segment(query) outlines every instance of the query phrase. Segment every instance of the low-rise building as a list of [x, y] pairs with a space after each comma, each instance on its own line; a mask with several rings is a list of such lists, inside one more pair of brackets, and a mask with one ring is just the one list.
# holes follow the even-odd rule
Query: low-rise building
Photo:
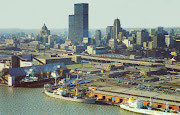
[[40, 61], [45, 64], [56, 63], [62, 63], [62, 62], [66, 65], [72, 64], [72, 60], [71, 57], [56, 57], [42, 56], [38, 56], [40, 57], [36, 57], [36, 59], [40, 60], [38, 61], [34, 59], [33, 60], [34, 62], [38, 62], [40, 65], [39, 61]]
[[118, 44], [117, 40], [112, 38], [112, 39], [109, 40], [109, 47], [111, 47], [111, 49], [116, 49]]
[[110, 78], [114, 78], [121, 77], [127, 74], [128, 73], [130, 72], [128, 71], [123, 70], [120, 70], [116, 71], [110, 71], [107, 73], [103, 73], [103, 76], [108, 76]]
[[38, 65], [38, 62], [26, 61], [24, 61], [20, 60], [20, 67], [25, 67]]
[[79, 53], [85, 51], [86, 47], [82, 45], [76, 45], [78, 46], [73, 45], [71, 46], [69, 46], [69, 50], [71, 50], [71, 51]]
[[59, 63], [63, 62], [65, 65], [69, 65], [75, 63], [81, 63], [81, 56], [70, 54], [58, 54], [58, 55], [51, 57], [53, 56], [39, 56], [35, 58], [37, 59], [33, 59], [34, 62], [38, 62], [40, 65], [41, 63], [40, 62], [45, 63], [43, 64], [55, 63]]
[[91, 38], [87, 37], [84, 37], [83, 40], [84, 45], [85, 44], [89, 44], [88, 45], [92, 44], [91, 40], [92, 42]]
[[87, 67], [84, 67], [76, 69], [76, 71], [83, 72], [84, 73], [85, 72], [89, 74], [100, 73], [101, 71], [101, 69], [93, 68]]
[[14, 44], [15, 41], [12, 39], [5, 39], [5, 43], [9, 45], [10, 44]]
[[104, 54], [108, 52], [108, 50], [104, 47], [99, 47], [91, 46], [87, 46], [87, 50], [85, 51], [89, 52], [87, 53], [93, 55], [100, 54]]
[[121, 64], [113, 63], [108, 64], [110, 63], [106, 64], [102, 63], [96, 64], [98, 63], [93, 64], [92, 62], [93, 67], [96, 68], [102, 69], [108, 71], [120, 69], [123, 69], [125, 67]]
[[[35, 76], [39, 78], [49, 78], [52, 72], [56, 71], [59, 75], [62, 74], [63, 77], [65, 77], [66, 73], [70, 72], [69, 71], [65, 65], [63, 64], [65, 63], [50, 63], [52, 64], [48, 64], [33, 66], [27, 67], [23, 67], [11, 68], [7, 70], [9, 71], [5, 71], [1, 77], [3, 80], [7, 82], [9, 86], [19, 86], [22, 79], [24, 78], [31, 73], [32, 76]], [[59, 70], [61, 70], [61, 69], [62, 67], [62, 71]], [[59, 72], [63, 72], [61, 73]], [[58, 68], [59, 67], [61, 68]]]

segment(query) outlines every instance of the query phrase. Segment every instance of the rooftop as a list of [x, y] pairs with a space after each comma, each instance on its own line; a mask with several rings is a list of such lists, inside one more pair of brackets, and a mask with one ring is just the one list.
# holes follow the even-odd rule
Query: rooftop
[[40, 57], [35, 57], [39, 59], [44, 59], [48, 60], [53, 59], [69, 59], [71, 57], [55, 57], [43, 56], [38, 56]]

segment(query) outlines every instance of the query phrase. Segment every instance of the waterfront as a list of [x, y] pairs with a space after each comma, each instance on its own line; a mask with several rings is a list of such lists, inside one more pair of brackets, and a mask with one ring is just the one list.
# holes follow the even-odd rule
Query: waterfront
[[88, 104], [72, 102], [58, 99], [53, 99], [55, 98], [48, 97], [42, 93], [43, 88], [16, 88], [4, 86], [0, 86], [0, 115], [45, 115], [43, 114], [49, 115], [53, 114], [54, 115], [133, 115], [131, 114], [136, 115], [136, 114], [131, 112], [120, 109], [119, 107], [107, 105], [102, 105]]

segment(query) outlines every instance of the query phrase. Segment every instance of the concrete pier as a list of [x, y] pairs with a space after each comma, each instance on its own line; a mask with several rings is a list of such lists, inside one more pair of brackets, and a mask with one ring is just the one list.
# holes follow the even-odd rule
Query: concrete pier
[[124, 87], [120, 88], [105, 87], [103, 88], [98, 88], [91, 93], [92, 98], [93, 97], [97, 97], [99, 101], [100, 100], [110, 101], [116, 103], [126, 102], [129, 98], [134, 97], [132, 98], [143, 100], [143, 104], [146, 106], [148, 106], [150, 102], [150, 95], [152, 100], [153, 106], [153, 107], [166, 108], [166, 103], [168, 103], [170, 109], [177, 110], [179, 110], [180, 108], [180, 97], [178, 96], [170, 95], [160, 94], [155, 92], [151, 92], [145, 91], [144, 92], [136, 90], [125, 88]]

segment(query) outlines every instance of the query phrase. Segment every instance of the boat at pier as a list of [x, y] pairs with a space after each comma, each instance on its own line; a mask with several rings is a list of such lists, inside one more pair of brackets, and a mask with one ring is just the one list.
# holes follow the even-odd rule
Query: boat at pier
[[68, 89], [64, 87], [58, 88], [59, 89], [51, 90], [53, 89], [50, 84], [46, 84], [44, 87], [45, 91], [44, 89], [44, 93], [48, 96], [55, 98], [66, 100], [76, 102], [86, 103], [90, 103], [92, 104], [96, 102], [96, 98], [92, 98], [87, 95], [82, 95], [81, 93], [81, 95], [78, 93], [79, 91], [78, 87], [75, 88], [75, 95], [71, 93], [68, 93]]
[[127, 110], [138, 113], [152, 115], [180, 115], [180, 113], [177, 111], [172, 111], [168, 109], [168, 105], [166, 103], [166, 110], [158, 109], [160, 108], [155, 108], [151, 107], [151, 102], [150, 100], [150, 105], [149, 107], [145, 107], [143, 104], [143, 100], [134, 100], [133, 98], [129, 98], [129, 99], [128, 101], [121, 104], [120, 105], [121, 108]]
[[49, 64], [39, 65], [24, 67], [19, 67], [7, 69], [3, 69], [5, 70], [1, 73], [0, 80], [3, 80], [1, 81], [9, 86], [14, 87], [43, 87], [44, 85], [45, 84], [50, 83], [54, 83], [56, 79], [57, 80], [61, 80], [63, 78], [64, 74], [69, 73], [69, 71], [65, 65], [63, 64], [65, 63], [53, 63]]
[[16, 87], [27, 87], [31, 88], [38, 87], [43, 87], [43, 85], [49, 83], [53, 83], [54, 82], [54, 78], [40, 79], [38, 79], [34, 78], [36, 79], [28, 78], [23, 79], [25, 80], [20, 81], [20, 85], [19, 83]]
[[43, 78], [44, 77], [39, 78], [41, 77], [36, 77], [28, 75], [20, 81], [20, 84], [16, 86], [27, 87], [39, 87], [45, 85], [43, 84], [54, 83], [55, 81], [55, 79], [61, 79], [61, 78], [57, 73], [56, 71], [52, 72], [51, 73], [51, 77]]

